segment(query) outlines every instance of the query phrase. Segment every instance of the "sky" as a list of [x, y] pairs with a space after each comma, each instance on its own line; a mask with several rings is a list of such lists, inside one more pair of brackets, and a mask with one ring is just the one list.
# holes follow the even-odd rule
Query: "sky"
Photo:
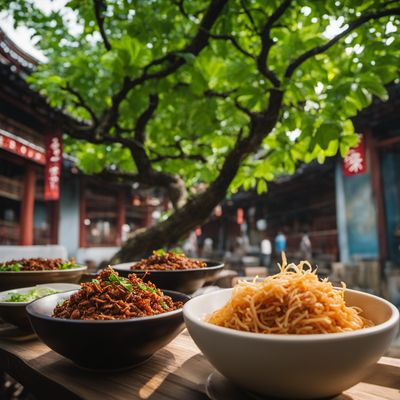
[[[19, 27], [16, 29], [14, 29], [13, 24], [13, 20], [4, 11], [0, 13], [0, 26], [3, 31], [22, 49], [36, 58], [40, 61], [46, 61], [46, 57], [35, 47], [30, 38], [31, 32], [25, 27]], [[67, 0], [35, 0], [34, 3], [44, 11], [56, 11], [62, 8], [67, 2]]]

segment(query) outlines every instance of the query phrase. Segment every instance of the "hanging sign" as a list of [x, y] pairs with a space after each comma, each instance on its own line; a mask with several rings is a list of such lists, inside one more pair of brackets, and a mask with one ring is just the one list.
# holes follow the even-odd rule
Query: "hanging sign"
[[362, 174], [366, 172], [367, 168], [364, 135], [359, 135], [359, 141], [356, 147], [349, 150], [348, 154], [344, 157], [343, 162], [343, 172], [345, 176], [352, 176]]
[[44, 200], [58, 200], [60, 195], [60, 180], [62, 164], [62, 138], [60, 133], [56, 133], [54, 134], [48, 134], [46, 140], [46, 160], [45, 171]]
[[0, 128], [0, 148], [8, 151], [22, 157], [43, 165], [45, 164], [45, 158], [46, 160], [44, 149], [40, 147], [30, 143], [23, 139]]

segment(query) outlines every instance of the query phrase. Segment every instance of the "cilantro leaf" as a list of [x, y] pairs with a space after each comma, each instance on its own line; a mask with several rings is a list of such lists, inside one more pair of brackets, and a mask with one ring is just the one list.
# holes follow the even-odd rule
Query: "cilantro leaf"
[[127, 291], [132, 292], [133, 290], [133, 286], [129, 279], [121, 277], [114, 273], [111, 273], [108, 278], [109, 281], [112, 282], [116, 283], [124, 287]]
[[165, 250], [163, 249], [160, 249], [153, 251], [154, 254], [159, 256], [163, 256], [167, 254]]

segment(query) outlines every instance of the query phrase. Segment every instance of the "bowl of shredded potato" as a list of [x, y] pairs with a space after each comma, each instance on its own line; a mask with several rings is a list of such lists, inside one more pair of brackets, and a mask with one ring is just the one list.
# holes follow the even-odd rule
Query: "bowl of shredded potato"
[[248, 391], [261, 395], [297, 399], [323, 398], [336, 395], [359, 382], [385, 352], [396, 334], [399, 322], [399, 312], [395, 306], [380, 297], [346, 288], [344, 284], [340, 288], [334, 287], [327, 279], [321, 281], [309, 263], [287, 264], [285, 257], [278, 274], [254, 282], [240, 281], [234, 288], [214, 292], [191, 299], [184, 307], [184, 318], [189, 332], [197, 345], [216, 370], [234, 384]]

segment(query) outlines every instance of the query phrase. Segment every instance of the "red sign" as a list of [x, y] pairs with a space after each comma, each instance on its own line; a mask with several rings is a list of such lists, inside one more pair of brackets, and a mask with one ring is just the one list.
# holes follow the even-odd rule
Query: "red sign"
[[45, 183], [44, 200], [58, 200], [60, 193], [60, 179], [62, 164], [62, 139], [60, 133], [56, 133], [47, 135], [46, 142], [46, 154], [45, 177]]
[[362, 174], [366, 172], [367, 170], [366, 155], [365, 151], [364, 136], [359, 134], [359, 141], [356, 147], [350, 149], [348, 153], [343, 160], [343, 172], [345, 176], [352, 176]]
[[46, 160], [45, 157], [45, 152], [40, 148], [28, 143], [24, 140], [19, 140], [19, 138], [12, 134], [0, 129], [0, 148], [16, 154], [20, 156], [31, 160], [37, 163], [44, 165]]

